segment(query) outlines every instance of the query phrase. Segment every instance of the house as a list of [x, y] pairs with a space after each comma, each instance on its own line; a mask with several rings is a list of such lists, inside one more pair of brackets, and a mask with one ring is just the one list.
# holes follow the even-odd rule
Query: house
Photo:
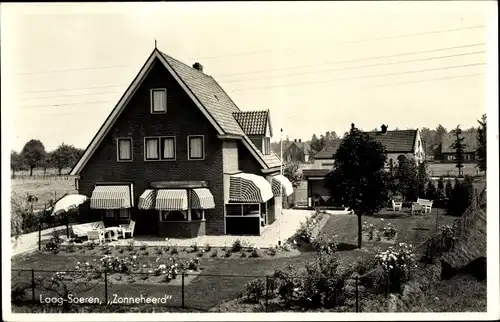
[[[454, 133], [447, 133], [442, 136], [441, 142], [437, 150], [434, 160], [444, 163], [451, 163], [455, 162], [455, 155], [456, 151], [451, 147], [455, 141], [456, 137]], [[477, 133], [475, 132], [466, 132], [462, 131], [461, 135], [464, 139], [463, 144], [465, 144], [464, 153], [464, 163], [474, 163], [476, 158], [476, 151], [478, 146]]]
[[283, 144], [283, 158], [285, 162], [292, 162], [309, 163], [309, 157], [311, 149], [309, 144], [306, 142], [302, 142], [301, 139], [296, 140], [289, 142]]
[[[423, 146], [419, 130], [401, 130], [387, 131], [387, 125], [381, 125], [381, 131], [364, 132], [371, 137], [382, 144], [386, 149], [387, 153], [386, 168], [388, 170], [393, 166], [397, 166], [397, 161], [400, 156], [404, 156], [419, 163], [425, 160]], [[334, 165], [334, 161], [333, 157], [341, 143], [342, 139], [329, 141], [321, 151], [316, 154], [313, 169], [304, 169], [303, 174], [307, 182], [308, 206], [311, 207], [316, 204], [327, 205], [330, 199], [329, 193], [325, 188], [324, 177], [331, 170]]]
[[291, 184], [280, 172], [281, 160], [270, 148], [272, 129], [269, 111], [241, 111], [214, 78], [204, 73], [202, 64], [196, 63], [191, 67], [163, 53], [155, 48], [135, 78], [96, 134], [80, 159], [71, 171], [71, 175], [77, 176], [76, 187], [79, 193], [90, 197], [90, 203], [84, 211], [88, 220], [103, 220], [108, 227], [136, 220], [136, 234], [150, 234], [165, 237], [192, 237], [202, 235], [247, 234], [259, 235], [264, 227], [272, 223], [281, 212], [281, 191], [287, 196], [293, 193]]

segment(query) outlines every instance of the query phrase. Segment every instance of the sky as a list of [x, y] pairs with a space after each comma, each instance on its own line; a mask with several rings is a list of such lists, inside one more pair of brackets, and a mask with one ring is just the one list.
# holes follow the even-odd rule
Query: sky
[[449, 130], [460, 124], [464, 128], [475, 126], [486, 109], [487, 72], [490, 64], [487, 49], [491, 46], [489, 32], [497, 24], [491, 22], [491, 12], [497, 9], [492, 1], [424, 2], [388, 2], [170, 3], [1, 4], [2, 117], [9, 131], [4, 130], [1, 136], [8, 135], [12, 149], [19, 151], [29, 139], [40, 139], [48, 152], [63, 142], [81, 148], [86, 147], [154, 48], [154, 38], [160, 50], [190, 65], [200, 61], [206, 73], [213, 76], [242, 110], [270, 110], [275, 136], [272, 141], [279, 140], [279, 128], [283, 129], [284, 136], [305, 140], [330, 130], [342, 135], [353, 124], [368, 131], [383, 124], [399, 129], [444, 126]]

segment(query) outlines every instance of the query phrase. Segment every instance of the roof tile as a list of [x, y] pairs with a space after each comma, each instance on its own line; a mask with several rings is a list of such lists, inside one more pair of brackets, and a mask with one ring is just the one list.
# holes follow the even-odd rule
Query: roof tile
[[232, 113], [234, 117], [240, 126], [247, 135], [265, 135], [269, 112], [267, 111], [239, 111]]

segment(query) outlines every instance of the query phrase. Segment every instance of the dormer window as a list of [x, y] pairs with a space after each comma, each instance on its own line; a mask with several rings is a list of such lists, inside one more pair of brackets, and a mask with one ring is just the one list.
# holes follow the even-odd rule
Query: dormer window
[[264, 155], [268, 155], [271, 154], [271, 147], [270, 138], [268, 137], [264, 137], [263, 140], [263, 149], [262, 151]]
[[151, 89], [150, 99], [151, 109], [151, 113], [154, 114], [165, 114], [167, 110], [167, 90], [164, 88], [161, 88], [157, 89]]

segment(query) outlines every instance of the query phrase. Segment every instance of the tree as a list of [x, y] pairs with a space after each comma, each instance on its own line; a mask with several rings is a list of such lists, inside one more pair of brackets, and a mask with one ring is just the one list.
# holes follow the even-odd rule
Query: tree
[[437, 197], [437, 191], [436, 187], [432, 181], [428, 181], [426, 192], [426, 198], [430, 200], [436, 200], [440, 199]]
[[437, 200], [443, 200], [445, 197], [445, 184], [443, 179], [442, 177], [438, 180], [437, 187], [436, 196]]
[[26, 163], [30, 170], [30, 176], [32, 176], [34, 168], [41, 165], [41, 163], [44, 159], [46, 154], [44, 146], [41, 141], [36, 139], [32, 139], [26, 143], [21, 152], [21, 157]]
[[68, 145], [63, 142], [62, 144], [58, 146], [55, 150], [51, 152], [51, 157], [53, 165], [58, 169], [58, 174], [61, 175], [62, 168], [72, 167], [77, 160], [79, 159], [80, 155], [80, 150], [71, 145]]
[[466, 146], [464, 142], [462, 142], [466, 139], [462, 136], [462, 132], [459, 125], [458, 125], [455, 130], [455, 141], [450, 147], [455, 150], [455, 162], [456, 166], [458, 169], [460, 178], [462, 175], [462, 171], [464, 159], [464, 150]]
[[290, 162], [284, 166], [283, 173], [284, 176], [291, 182], [294, 189], [294, 190], [298, 188], [300, 185], [303, 179], [302, 171], [300, 169], [300, 163], [298, 162]]
[[427, 172], [427, 165], [424, 160], [424, 162], [419, 163], [417, 173], [417, 197], [424, 196], [426, 195], [426, 186], [429, 179]]
[[19, 171], [23, 169], [25, 165], [23, 160], [20, 154], [15, 151], [11, 151], [11, 165], [12, 175], [14, 178], [16, 170], [17, 171]]
[[418, 180], [418, 174], [416, 164], [413, 160], [407, 158], [403, 155], [398, 156], [398, 163], [396, 168], [394, 172], [393, 181], [393, 190], [394, 194], [402, 195], [404, 201], [412, 200], [416, 200], [418, 194], [416, 189]]
[[326, 175], [325, 182], [325, 186], [328, 190], [333, 202], [337, 206], [344, 206], [350, 208], [358, 217], [358, 247], [361, 248], [362, 244], [362, 216], [375, 213], [384, 208], [387, 204], [389, 195], [388, 178], [388, 174], [384, 169], [387, 153], [383, 145], [358, 129], [352, 123], [350, 132], [342, 141], [334, 156], [334, 166], [332, 171]]
[[450, 200], [453, 189], [453, 185], [451, 179], [448, 178], [446, 182], [445, 191], [445, 196], [447, 200]]
[[455, 184], [451, 193], [449, 202], [447, 204], [447, 211], [449, 215], [456, 216], [461, 216], [472, 203], [474, 195], [473, 194], [473, 189], [474, 191], [472, 180], [473, 179], [466, 175], [463, 181], [455, 180]]
[[486, 114], [483, 114], [482, 119], [477, 121], [480, 125], [480, 126], [477, 130], [477, 134], [478, 146], [476, 152], [476, 161], [478, 168], [482, 171], [486, 171], [486, 132], [487, 134], [486, 125]]
[[440, 124], [436, 127], [435, 133], [436, 131], [434, 138], [434, 142], [435, 144], [439, 144], [443, 141], [442, 140], [443, 135], [447, 133], [447, 129], [445, 128]]

